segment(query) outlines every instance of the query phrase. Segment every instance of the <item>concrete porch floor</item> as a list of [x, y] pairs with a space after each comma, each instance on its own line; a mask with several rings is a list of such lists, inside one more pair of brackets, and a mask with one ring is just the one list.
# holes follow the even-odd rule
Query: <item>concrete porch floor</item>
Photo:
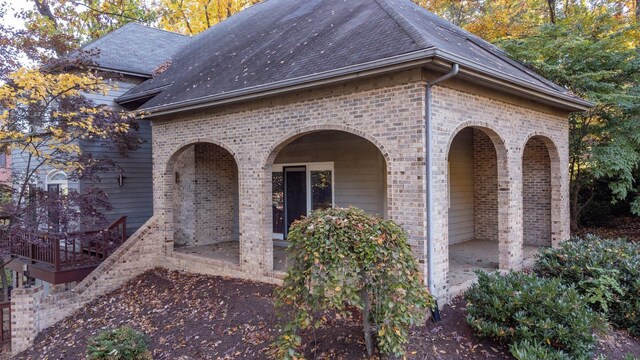
[[[494, 241], [472, 240], [455, 244], [449, 245], [449, 285], [450, 293], [452, 297], [456, 296], [468, 288], [476, 279], [475, 270], [483, 270], [488, 272], [498, 270], [499, 261], [498, 242]], [[529, 268], [533, 265], [534, 257], [537, 253], [540, 246], [534, 245], [524, 245], [523, 251], [524, 259], [524, 267]]]
[[[216, 260], [229, 263], [236, 265], [240, 265], [239, 246], [239, 241], [231, 241], [208, 245], [186, 246], [174, 247], [174, 251], [178, 253], [188, 254]], [[282, 246], [274, 245], [273, 250], [273, 258], [274, 271], [279, 272], [285, 272], [287, 267], [286, 247]]]

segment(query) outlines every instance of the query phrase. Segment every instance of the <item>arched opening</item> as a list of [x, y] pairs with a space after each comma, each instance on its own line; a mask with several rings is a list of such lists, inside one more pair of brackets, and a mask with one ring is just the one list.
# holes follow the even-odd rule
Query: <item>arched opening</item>
[[192, 254], [239, 265], [239, 202], [238, 167], [235, 159], [229, 151], [220, 146], [210, 143], [196, 143], [183, 148], [174, 154], [166, 172], [172, 175], [173, 181], [168, 185], [172, 187], [172, 199], [171, 214], [166, 221], [172, 221], [171, 228], [173, 237], [174, 251], [181, 253]]
[[500, 219], [502, 211], [499, 206], [502, 195], [499, 190], [500, 179], [504, 178], [506, 155], [502, 141], [495, 133], [488, 129], [476, 127], [466, 127], [457, 133], [451, 142], [448, 154], [448, 187], [449, 191], [448, 220], [449, 271], [448, 276], [450, 289], [457, 286], [464, 287], [476, 278], [475, 270], [482, 269], [488, 271], [498, 269], [500, 264], [499, 250], [500, 242]]
[[549, 149], [547, 145], [551, 141], [541, 136], [533, 136], [527, 142], [523, 149], [522, 164], [523, 196], [523, 251], [525, 259], [532, 259], [540, 246], [552, 246], [552, 163]]
[[387, 217], [387, 174], [385, 157], [376, 145], [364, 138], [348, 132], [333, 130], [322, 130], [299, 135], [286, 141], [275, 148], [268, 161], [272, 180], [270, 185], [271, 211], [269, 215], [273, 241], [273, 270], [278, 271], [285, 271], [287, 267], [285, 248], [288, 228], [292, 222], [314, 210], [330, 207], [357, 207], [372, 215]]

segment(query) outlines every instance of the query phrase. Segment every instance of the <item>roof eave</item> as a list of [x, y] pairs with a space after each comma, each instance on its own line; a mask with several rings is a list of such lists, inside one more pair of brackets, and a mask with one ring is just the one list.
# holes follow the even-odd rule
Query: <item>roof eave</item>
[[593, 103], [575, 96], [565, 94], [518, 79], [500, 72], [496, 71], [481, 64], [467, 60], [445, 51], [437, 50], [434, 63], [439, 63], [438, 60], [443, 61], [449, 65], [456, 63], [461, 67], [460, 72], [476, 79], [498, 85], [506, 90], [510, 90], [515, 92], [524, 97], [537, 101], [542, 101], [546, 103], [550, 103], [567, 110], [578, 112], [585, 111], [596, 105]]
[[[246, 88], [240, 90], [173, 103], [141, 110], [140, 113], [153, 116], [160, 116], [201, 109], [272, 96], [356, 79], [424, 66], [430, 63], [437, 63], [441, 66], [456, 63], [460, 65], [460, 72], [476, 79], [494, 84], [535, 101], [541, 101], [569, 111], [584, 111], [594, 106], [591, 102], [542, 87], [504, 74], [446, 52], [433, 48], [429, 48], [388, 58], [297, 78]], [[146, 97], [160, 89], [152, 89], [143, 93], [132, 96], [124, 95], [115, 100], [119, 103], [132, 102]]]
[[[421, 67], [432, 61], [436, 49], [430, 48], [379, 60], [292, 79], [246, 88], [240, 90], [174, 103], [164, 106], [153, 107], [141, 110], [140, 112], [147, 115], [158, 116], [173, 114], [179, 112], [195, 110], [244, 101], [251, 100], [329, 85], [356, 79]], [[121, 97], [116, 102], [122, 102], [121, 98], [128, 102], [135, 101], [135, 96]]]

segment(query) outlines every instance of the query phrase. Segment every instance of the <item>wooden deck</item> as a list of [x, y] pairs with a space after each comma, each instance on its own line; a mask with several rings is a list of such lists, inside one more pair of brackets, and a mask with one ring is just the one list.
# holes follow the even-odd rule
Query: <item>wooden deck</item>
[[32, 233], [15, 230], [7, 238], [9, 248], [13, 260], [8, 263], [7, 268], [19, 272], [23, 272], [26, 264], [30, 276], [52, 284], [62, 284], [82, 280], [126, 240], [126, 217], [123, 216], [114, 222], [105, 229], [101, 230], [67, 234], [49, 233]]

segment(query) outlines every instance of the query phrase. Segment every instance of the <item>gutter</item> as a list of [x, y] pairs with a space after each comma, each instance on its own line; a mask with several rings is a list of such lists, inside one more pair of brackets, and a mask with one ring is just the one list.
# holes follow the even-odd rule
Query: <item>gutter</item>
[[437, 295], [434, 280], [434, 253], [435, 249], [434, 236], [434, 222], [433, 220], [434, 214], [433, 178], [432, 174], [433, 170], [432, 133], [432, 87], [449, 79], [455, 76], [459, 73], [459, 64], [454, 63], [451, 68], [450, 72], [432, 81], [426, 83], [425, 88], [425, 134], [426, 184], [427, 222], [427, 262], [428, 272], [427, 279], [429, 292], [436, 300], [435, 307], [432, 311], [433, 321], [441, 321], [437, 300]]
[[[510, 90], [534, 101], [544, 101], [558, 107], [572, 111], [583, 111], [593, 106], [593, 104], [580, 98], [549, 89], [514, 77], [502, 72], [487, 67], [479, 63], [470, 61], [450, 53], [432, 47], [430, 48], [356, 65], [295, 78], [202, 97], [149, 108], [140, 110], [141, 114], [160, 116], [201, 109], [272, 96], [355, 79], [419, 67], [430, 64], [449, 68], [453, 63], [465, 67], [460, 72], [472, 78]], [[116, 99], [116, 103], [123, 104], [147, 98], [159, 92], [169, 84], [164, 86], [129, 95], [125, 94]]]
[[[286, 80], [269, 83], [227, 92], [173, 103], [141, 110], [142, 113], [158, 116], [211, 107], [220, 105], [261, 98], [268, 96], [277, 95], [350, 80], [424, 66], [432, 61], [435, 54], [435, 48], [429, 48], [413, 52], [364, 63]], [[158, 89], [152, 89], [144, 92], [144, 94], [124, 95], [116, 99], [117, 104], [131, 102], [143, 98], [156, 91]]]

